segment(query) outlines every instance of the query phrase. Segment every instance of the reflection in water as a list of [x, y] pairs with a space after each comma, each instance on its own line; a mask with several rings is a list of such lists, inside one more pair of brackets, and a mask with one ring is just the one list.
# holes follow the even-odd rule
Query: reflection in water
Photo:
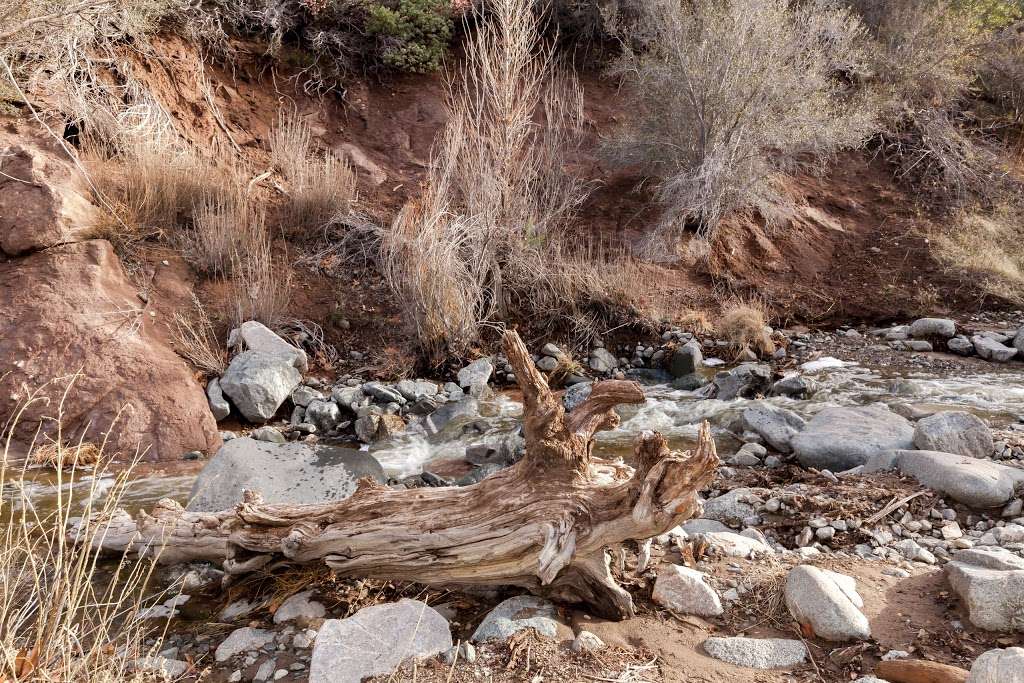
[[[809, 418], [826, 406], [883, 403], [895, 408], [901, 405], [933, 410], [955, 408], [972, 411], [999, 428], [1024, 417], [1024, 373], [1017, 371], [996, 372], [960, 377], [940, 377], [924, 373], [911, 373], [903, 376], [885, 375], [862, 366], [828, 367], [811, 374], [823, 387], [809, 401], [775, 397], [766, 400]], [[684, 449], [694, 444], [699, 424], [706, 419], [717, 429], [721, 447], [722, 430], [752, 402], [742, 399], [732, 401], [704, 400], [666, 385], [646, 386], [647, 400], [643, 406], [621, 406], [622, 423], [617, 430], [599, 434], [594, 453], [601, 457], [631, 459], [634, 436], [643, 430], [657, 430], [665, 434], [673, 448]], [[481, 406], [482, 418], [464, 420], [448, 426], [442, 433], [430, 437], [414, 430], [389, 442], [373, 446], [369, 451], [381, 462], [389, 476], [397, 478], [419, 473], [430, 461], [462, 457], [467, 446], [513, 433], [518, 427], [521, 405], [501, 394]], [[123, 499], [132, 512], [149, 506], [165, 496], [186, 503], [194, 475], [148, 475], [134, 480]], [[28, 488], [31, 497], [44, 511], [57, 494], [57, 478], [53, 472], [35, 471]], [[85, 498], [91, 483], [84, 477], [75, 484], [75, 496]], [[100, 490], [108, 488], [113, 479], [103, 477]], [[12, 491], [5, 486], [3, 497], [10, 501]], [[64, 495], [70, 489], [65, 482]]]

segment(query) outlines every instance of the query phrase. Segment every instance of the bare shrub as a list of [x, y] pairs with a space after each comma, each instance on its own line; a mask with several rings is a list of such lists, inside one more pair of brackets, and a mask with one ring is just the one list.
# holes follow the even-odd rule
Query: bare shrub
[[192, 313], [185, 315], [177, 312], [174, 317], [173, 342], [176, 352], [185, 358], [195, 367], [200, 370], [208, 377], [220, 377], [227, 368], [227, 351], [225, 346], [220, 343], [212, 320], [203, 304], [193, 295]]
[[[674, 0], [653, 0], [645, 3], [640, 20], [629, 28], [625, 52], [614, 71], [631, 84], [639, 111], [607, 149], [612, 158], [625, 164], [638, 164], [658, 178], [656, 195], [665, 211], [658, 237], [676, 237], [684, 226], [693, 226], [700, 236], [711, 239], [721, 218], [735, 209], [756, 208], [770, 221], [776, 214], [774, 207], [784, 200], [775, 181], [779, 174], [799, 168], [816, 168], [838, 150], [860, 145], [874, 128], [872, 110], [861, 100], [852, 96], [843, 79], [862, 70], [864, 29], [853, 14], [826, 0], [792, 3], [785, 0], [696, 0], [690, 4]], [[643, 50], [630, 49], [635, 42], [643, 43]]]
[[247, 254], [254, 242], [266, 238], [265, 212], [256, 202], [246, 196], [243, 188], [235, 188], [233, 192], [204, 197], [193, 211], [193, 226], [180, 234], [185, 257], [199, 272], [211, 277], [224, 276], [229, 274], [236, 254]]
[[1020, 246], [1024, 241], [1024, 217], [1019, 207], [1012, 205], [1003, 205], [990, 212], [959, 211], [948, 230], [935, 231], [929, 238], [935, 246], [934, 252], [942, 263], [952, 272], [962, 277], [979, 280], [983, 290], [990, 294], [1018, 303], [1024, 302], [1024, 254]]
[[775, 346], [766, 330], [767, 325], [763, 307], [755, 302], [741, 301], [734, 301], [725, 307], [716, 330], [727, 340], [738, 355], [748, 349], [759, 356], [769, 356], [775, 351]]
[[291, 298], [291, 271], [285, 266], [274, 261], [270, 237], [265, 234], [261, 238], [252, 240], [246, 253], [236, 253], [233, 260], [229, 314], [235, 327], [248, 320], [256, 320], [273, 329], [280, 328], [285, 322]]
[[272, 164], [289, 180], [296, 178], [299, 174], [300, 169], [304, 167], [312, 146], [312, 134], [310, 129], [301, 118], [294, 114], [288, 114], [282, 113], [279, 117], [278, 123], [270, 132], [267, 139], [267, 146], [269, 150]]

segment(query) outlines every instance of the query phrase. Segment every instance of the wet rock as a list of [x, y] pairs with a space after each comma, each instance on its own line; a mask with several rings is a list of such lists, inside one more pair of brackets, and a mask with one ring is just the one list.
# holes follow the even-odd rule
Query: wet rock
[[978, 657], [972, 666], [966, 683], [1024, 683], [1024, 648], [1016, 647], [989, 650]]
[[232, 360], [220, 382], [223, 391], [248, 421], [256, 423], [265, 422], [273, 418], [279, 408], [301, 382], [302, 376], [294, 365], [295, 356], [250, 350], [241, 353]]
[[403, 599], [396, 603], [365, 607], [346, 619], [325, 621], [316, 636], [309, 673], [309, 683], [360, 683], [364, 678], [392, 673], [406, 660], [433, 656], [449, 650], [453, 645], [448, 622], [436, 610], [417, 600]]
[[806, 662], [807, 652], [806, 646], [799, 640], [768, 638], [763, 639], [740, 637], [711, 637], [704, 641], [703, 646], [706, 652], [714, 658], [739, 666], [760, 669], [769, 669], [794, 666]]
[[541, 635], [553, 639], [557, 632], [557, 612], [555, 606], [549, 601], [534, 596], [524, 595], [508, 599], [496, 606], [483, 620], [472, 635], [471, 640], [475, 642], [485, 642], [493, 640], [505, 640], [515, 633], [528, 628], [533, 628]]
[[313, 591], [304, 591], [291, 596], [282, 603], [274, 613], [274, 623], [279, 624], [294, 621], [306, 624], [325, 616], [326, 610], [323, 604], [312, 599]]
[[525, 439], [518, 433], [504, 435], [467, 447], [465, 455], [467, 461], [475, 465], [490, 465], [495, 464], [501, 467], [506, 467], [518, 461], [525, 451]]
[[563, 396], [563, 404], [567, 412], [571, 412], [588, 398], [592, 391], [593, 386], [592, 382], [576, 383], [569, 387], [565, 392]]
[[800, 416], [789, 410], [775, 406], [765, 402], [759, 402], [744, 410], [743, 417], [744, 428], [760, 435], [769, 446], [780, 453], [788, 453], [792, 452], [791, 439], [804, 428], [807, 423]]
[[274, 641], [275, 635], [273, 631], [246, 627], [237, 629], [230, 634], [216, 649], [215, 658], [217, 662], [223, 662], [237, 655], [252, 651], [257, 650]]
[[723, 400], [732, 400], [736, 398], [754, 398], [758, 396], [767, 394], [771, 386], [771, 369], [769, 365], [748, 363], [733, 369], [717, 373], [708, 388], [710, 389], [708, 397]]
[[434, 435], [439, 433], [451, 425], [457, 426], [479, 417], [479, 404], [476, 398], [466, 397], [458, 401], [447, 403], [425, 419], [424, 426], [428, 434]]
[[308, 372], [308, 360], [305, 352], [288, 342], [261, 323], [254, 321], [246, 321], [230, 333], [227, 346], [231, 349], [255, 351], [272, 355], [277, 355], [289, 358], [292, 365], [302, 373]]
[[819, 469], [827, 469], [834, 472], [844, 471], [866, 463], [872, 456], [895, 449], [908, 449], [913, 447], [913, 426], [904, 418], [879, 405], [870, 406], [826, 408], [813, 417], [803, 430], [792, 438], [790, 444], [802, 465]]
[[1018, 351], [1018, 357], [1024, 357], [1024, 327], [1021, 327], [1018, 331], [1014, 338], [1013, 343], [1014, 348]]
[[974, 345], [967, 337], [961, 336], [957, 336], [947, 342], [947, 347], [950, 352], [964, 356], [971, 356], [975, 351]]
[[973, 344], [976, 351], [981, 358], [995, 362], [1007, 362], [1016, 356], [1018, 352], [1016, 348], [1008, 347], [990, 337], [979, 335], [975, 335], [972, 339]]
[[949, 319], [933, 318], [923, 318], [917, 320], [910, 325], [908, 332], [910, 337], [917, 339], [949, 339], [955, 336], [956, 332], [956, 325], [954, 321]]
[[703, 354], [699, 343], [695, 341], [691, 341], [679, 347], [674, 351], [668, 368], [671, 375], [675, 378], [679, 378], [696, 373], [703, 365]]
[[694, 373], [677, 378], [672, 381], [672, 388], [684, 391], [695, 391], [709, 385], [709, 379], [698, 373]]
[[407, 426], [402, 417], [396, 414], [368, 414], [355, 420], [354, 429], [357, 437], [364, 443], [370, 444], [388, 440], [405, 430]]
[[383, 484], [386, 480], [380, 464], [370, 454], [350, 449], [296, 442], [277, 444], [256, 441], [250, 438], [237, 438], [225, 444], [203, 469], [192, 490], [188, 510], [215, 511], [229, 509], [242, 500], [242, 489], [258, 491], [269, 504], [308, 504], [342, 500], [353, 493], [359, 478], [368, 476]]
[[230, 405], [224, 396], [220, 383], [219, 378], [213, 378], [208, 382], [206, 392], [211, 412], [215, 420], [219, 421], [225, 419], [230, 413]]
[[698, 571], [678, 565], [666, 564], [659, 571], [652, 594], [652, 600], [658, 604], [680, 614], [694, 614], [700, 616], [716, 616], [723, 613], [720, 599], [716, 591], [705, 582], [704, 575]]
[[994, 442], [992, 433], [987, 424], [975, 415], [961, 411], [943, 411], [922, 419], [917, 423], [914, 433], [914, 445], [918, 450], [936, 451], [978, 458], [990, 458], [994, 450]]
[[771, 395], [776, 396], [782, 396], [799, 399], [806, 399], [815, 393], [818, 389], [818, 383], [811, 379], [798, 374], [790, 374], [775, 382], [772, 386]]
[[946, 564], [947, 578], [953, 590], [963, 602], [972, 624], [983, 629], [993, 631], [1024, 631], [1024, 569], [993, 568], [1002, 565], [1003, 556], [994, 553], [985, 555], [979, 550], [972, 550], [970, 555], [965, 551], [955, 553], [954, 560]]
[[787, 577], [785, 592], [785, 602], [793, 618], [803, 626], [809, 626], [818, 637], [833, 641], [863, 640], [870, 637], [870, 628], [867, 619], [860, 610], [864, 603], [856, 591], [856, 581], [851, 577], [808, 565], [801, 565], [792, 569]]
[[486, 358], [482, 358], [471, 363], [460, 370], [457, 374], [459, 386], [474, 398], [480, 398], [487, 390], [487, 384], [493, 373], [494, 367], [490, 359]]
[[1014, 495], [1016, 488], [1024, 483], [1024, 471], [984, 460], [952, 454], [929, 451], [898, 450], [875, 456], [865, 467], [865, 472], [872, 472], [895, 469], [908, 476], [912, 476], [924, 485], [971, 507], [985, 508], [1005, 505]]

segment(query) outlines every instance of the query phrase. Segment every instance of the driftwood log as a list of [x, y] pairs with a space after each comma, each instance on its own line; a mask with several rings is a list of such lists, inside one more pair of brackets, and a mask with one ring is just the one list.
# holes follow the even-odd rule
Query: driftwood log
[[222, 563], [229, 576], [294, 564], [323, 562], [342, 576], [399, 580], [447, 586], [516, 586], [563, 601], [587, 603], [592, 610], [614, 619], [633, 616], [632, 596], [613, 580], [606, 549], [628, 540], [643, 540], [661, 534], [700, 511], [699, 491], [709, 483], [719, 460], [706, 422], [695, 450], [685, 454], [670, 452], [662, 435], [647, 431], [637, 438], [633, 467], [592, 458], [593, 438], [597, 431], [615, 428], [619, 422], [614, 406], [644, 402], [642, 387], [631, 381], [596, 382], [589, 397], [571, 413], [565, 412], [560, 395], [550, 390], [516, 331], [506, 332], [503, 345], [523, 392], [526, 453], [518, 463], [469, 487], [393, 490], [365, 478], [353, 495], [344, 501], [312, 505], [265, 505], [256, 492], [248, 492], [237, 508], [216, 513], [189, 512], [173, 501], [161, 500], [151, 514], [140, 513], [137, 519], [119, 510], [98, 542], [104, 550], [156, 557], [164, 564], [203, 559]]

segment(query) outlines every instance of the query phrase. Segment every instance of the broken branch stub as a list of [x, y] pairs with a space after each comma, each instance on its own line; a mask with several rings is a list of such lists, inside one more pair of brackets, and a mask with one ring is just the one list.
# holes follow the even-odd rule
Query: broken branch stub
[[526, 453], [518, 463], [472, 486], [395, 490], [364, 479], [348, 500], [312, 505], [267, 505], [252, 491], [232, 510], [213, 513], [188, 512], [172, 501], [160, 501], [152, 515], [141, 513], [136, 520], [121, 511], [110, 519], [108, 532], [99, 536], [104, 550], [154, 556], [167, 563], [201, 559], [221, 562], [229, 576], [302, 563], [323, 562], [341, 575], [453, 586], [520, 586], [537, 594], [567, 601], [587, 603], [594, 611], [616, 619], [633, 615], [632, 598], [613, 579], [606, 550], [628, 540], [644, 540], [665, 532], [700, 511], [698, 492], [710, 483], [718, 460], [707, 422], [702, 426], [696, 447], [689, 453], [671, 452], [661, 434], [646, 431], [637, 438], [635, 468], [598, 460], [592, 457], [594, 433], [617, 426], [616, 404], [644, 402], [643, 390], [633, 381], [606, 381], [595, 384], [589, 397], [569, 415], [534, 365], [518, 333], [509, 330], [503, 337], [506, 353], [523, 390]]

